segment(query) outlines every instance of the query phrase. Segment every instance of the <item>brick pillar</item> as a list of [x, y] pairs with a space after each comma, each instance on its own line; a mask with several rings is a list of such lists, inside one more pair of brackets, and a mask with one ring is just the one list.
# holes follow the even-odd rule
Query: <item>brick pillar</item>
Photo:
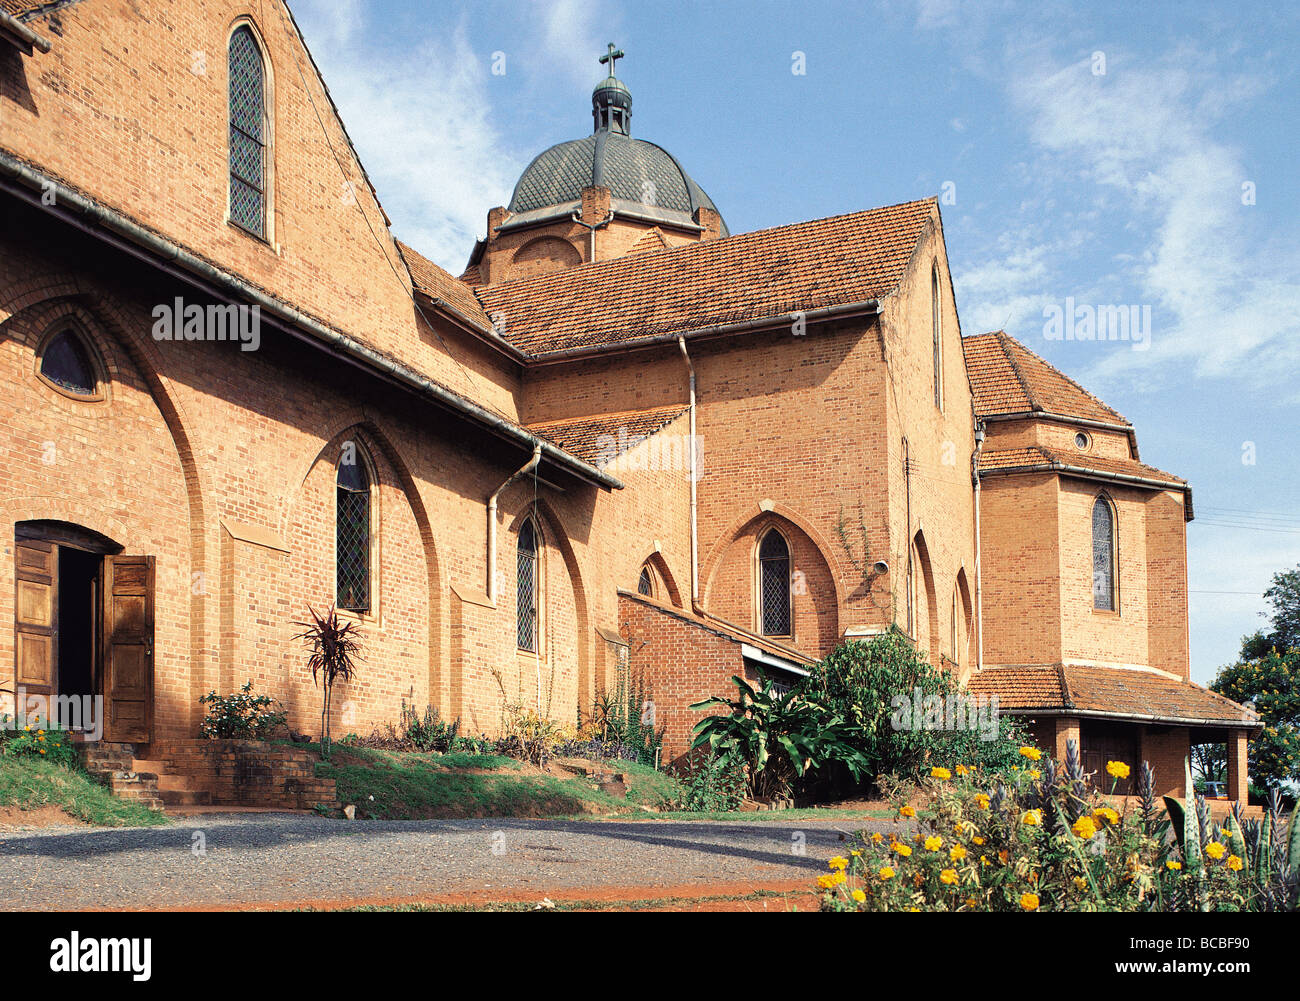
[[1248, 802], [1247, 747], [1247, 731], [1238, 729], [1229, 730], [1227, 745], [1227, 757], [1228, 765], [1227, 794], [1229, 799], [1240, 802], [1244, 808]]
[[1055, 744], [1054, 757], [1058, 764], [1063, 764], [1066, 759], [1068, 742], [1072, 739], [1081, 755], [1080, 734], [1080, 724], [1078, 718], [1060, 717], [1055, 717]]
[[700, 206], [695, 212], [694, 217], [697, 224], [704, 228], [700, 236], [701, 241], [720, 238], [721, 233], [721, 216], [715, 211], [704, 206]]

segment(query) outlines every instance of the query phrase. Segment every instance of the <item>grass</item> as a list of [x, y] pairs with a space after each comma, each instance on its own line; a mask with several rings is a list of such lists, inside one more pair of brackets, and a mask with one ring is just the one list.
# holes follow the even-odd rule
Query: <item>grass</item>
[[330, 760], [317, 765], [317, 775], [336, 780], [339, 801], [356, 806], [359, 817], [374, 819], [430, 819], [492, 817], [566, 818], [631, 812], [650, 816], [641, 807], [655, 807], [676, 797], [676, 782], [669, 775], [628, 762], [618, 762], [609, 766], [626, 777], [627, 799], [618, 798], [597, 790], [582, 776], [562, 777], [544, 773], [502, 756], [455, 753], [442, 755], [335, 745]]
[[108, 789], [94, 781], [80, 769], [26, 756], [0, 755], [0, 807], [16, 807], [22, 810], [32, 810], [46, 806], [57, 807], [69, 816], [85, 823], [111, 827], [134, 826], [158, 826], [168, 822], [164, 814], [133, 802], [114, 797]]

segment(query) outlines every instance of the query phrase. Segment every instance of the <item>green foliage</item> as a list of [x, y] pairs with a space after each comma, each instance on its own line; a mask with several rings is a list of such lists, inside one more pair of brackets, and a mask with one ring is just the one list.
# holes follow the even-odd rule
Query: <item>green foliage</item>
[[438, 708], [428, 704], [422, 716], [412, 705], [408, 707], [403, 698], [401, 706], [399, 728], [392, 733], [398, 747], [408, 747], [417, 751], [449, 752], [457, 749], [461, 723], [459, 719], [449, 724], [442, 720]]
[[75, 767], [78, 761], [75, 748], [72, 743], [70, 732], [59, 730], [47, 730], [41, 725], [26, 724], [23, 730], [6, 731], [11, 718], [4, 714], [0, 719], [0, 755], [15, 759], [24, 757], [37, 758], [68, 767]]
[[1248, 771], [1252, 779], [1271, 789], [1288, 780], [1300, 776], [1300, 648], [1291, 648], [1281, 652], [1273, 647], [1258, 657], [1223, 668], [1210, 686], [1212, 690], [1238, 702], [1253, 702], [1264, 726], [1262, 732], [1248, 743]]
[[1272, 578], [1271, 585], [1264, 593], [1264, 597], [1272, 609], [1268, 616], [1272, 629], [1265, 637], [1265, 641], [1279, 650], [1300, 648], [1300, 564], [1294, 568], [1276, 573]]
[[52, 761], [38, 753], [11, 754], [7, 745], [0, 757], [0, 806], [31, 810], [47, 806], [57, 807], [70, 816], [85, 823], [108, 827], [164, 825], [168, 822], [164, 814], [137, 803], [114, 796], [109, 789], [95, 781], [74, 762]]
[[208, 739], [242, 739], [265, 740], [275, 736], [278, 730], [287, 726], [287, 716], [281, 705], [269, 696], [252, 694], [253, 683], [250, 679], [236, 694], [222, 696], [213, 691], [199, 699], [200, 704], [208, 706], [207, 711], [199, 732]]
[[666, 727], [656, 727], [656, 710], [651, 687], [643, 676], [620, 670], [615, 691], [610, 693], [601, 692], [593, 704], [590, 721], [587, 726], [579, 728], [604, 745], [632, 748], [637, 763], [653, 767], [659, 764]]
[[304, 630], [292, 638], [303, 640], [308, 648], [308, 664], [314, 680], [322, 685], [323, 691], [321, 734], [321, 752], [323, 758], [328, 758], [330, 751], [330, 722], [329, 713], [334, 685], [339, 681], [350, 682], [357, 674], [357, 662], [362, 659], [359, 630], [356, 623], [341, 621], [334, 606], [323, 616], [308, 606], [311, 622], [295, 622]]
[[682, 783], [682, 791], [678, 807], [681, 811], [713, 813], [733, 811], [740, 805], [746, 794], [745, 768], [742, 762], [732, 755], [700, 754], [689, 775]]
[[691, 706], [691, 710], [724, 710], [724, 714], [708, 716], [696, 725], [693, 750], [707, 747], [710, 753], [733, 755], [746, 766], [748, 792], [753, 799], [783, 798], [791, 792], [796, 781], [810, 771], [836, 763], [844, 766], [858, 779], [867, 772], [868, 761], [849, 741], [849, 728], [844, 719], [800, 691], [779, 692], [768, 678], [758, 692], [741, 678], [733, 676], [739, 698], [732, 700], [717, 696]]
[[874, 774], [917, 778], [925, 772], [932, 760], [961, 761], [994, 769], [1011, 767], [1018, 759], [1018, 748], [1027, 741], [1019, 727], [1009, 719], [998, 720], [996, 728], [986, 725], [983, 733], [976, 729], [897, 728], [895, 697], [906, 699], [909, 705], [934, 699], [945, 705], [949, 699], [963, 696], [957, 682], [950, 674], [931, 665], [907, 638], [892, 632], [864, 641], [850, 641], [839, 646], [815, 667], [799, 687], [804, 694], [847, 722], [847, 740], [866, 757]]

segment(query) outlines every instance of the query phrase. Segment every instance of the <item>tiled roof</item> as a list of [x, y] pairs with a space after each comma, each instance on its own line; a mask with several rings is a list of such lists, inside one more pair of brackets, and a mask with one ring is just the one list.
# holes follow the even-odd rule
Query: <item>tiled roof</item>
[[981, 452], [979, 467], [981, 472], [1005, 471], [1051, 464], [1060, 467], [1080, 468], [1103, 475], [1112, 474], [1135, 476], [1167, 483], [1174, 487], [1186, 487], [1186, 481], [1178, 477], [1138, 461], [1097, 456], [1081, 452], [1068, 452], [1036, 445], [1029, 447]]
[[997, 695], [1000, 710], [1038, 711], [1065, 714], [1072, 712], [1142, 717], [1160, 721], [1254, 727], [1261, 724], [1240, 705], [1197, 684], [1146, 670], [1056, 664], [990, 668], [972, 675], [968, 686], [971, 693], [983, 696]]
[[619, 597], [640, 603], [689, 625], [706, 630], [738, 644], [747, 644], [768, 653], [801, 666], [811, 665], [816, 661], [802, 652], [774, 642], [727, 621], [711, 615], [701, 616], [632, 591], [619, 589]]
[[1129, 425], [1125, 418], [1047, 362], [1001, 330], [963, 338], [963, 347], [977, 415], [982, 417], [1038, 411], [1113, 424]]
[[26, 21], [70, 4], [76, 0], [0, 0], [0, 9], [21, 21]]
[[652, 250], [659, 250], [670, 246], [663, 236], [660, 228], [656, 225], [641, 236], [627, 253], [632, 254], [640, 253]]
[[527, 430], [552, 442], [566, 451], [598, 467], [604, 466], [649, 436], [658, 432], [687, 412], [689, 407], [681, 405], [569, 419], [528, 425]]
[[611, 346], [657, 335], [669, 335], [720, 324], [762, 319], [824, 307], [867, 301], [888, 295], [898, 287], [922, 232], [938, 208], [930, 199], [633, 255], [477, 289], [486, 312], [504, 316], [503, 336], [521, 350], [538, 356], [570, 348]]
[[397, 241], [397, 245], [406, 263], [416, 290], [431, 298], [445, 302], [457, 313], [485, 330], [491, 328], [492, 323], [470, 287], [402, 242]]

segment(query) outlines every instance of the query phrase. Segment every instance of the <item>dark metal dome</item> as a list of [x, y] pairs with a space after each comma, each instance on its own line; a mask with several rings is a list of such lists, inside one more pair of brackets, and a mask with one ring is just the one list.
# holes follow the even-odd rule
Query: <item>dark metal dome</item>
[[[534, 159], [517, 182], [508, 209], [515, 216], [510, 225], [529, 223], [570, 212], [581, 200], [582, 189], [592, 186], [609, 187], [614, 212], [654, 221], [695, 227], [694, 214], [701, 206], [717, 212], [713, 202], [671, 154], [655, 144], [630, 137], [632, 97], [627, 87], [612, 74], [615, 61], [624, 55], [611, 43], [608, 54], [599, 60], [610, 65], [611, 74], [597, 85], [592, 96], [594, 131], [589, 137], [552, 146]], [[720, 235], [730, 235], [724, 220], [720, 223]]]
[[[711, 199], [683, 169], [677, 159], [656, 144], [610, 131], [601, 131], [585, 138], [556, 145], [537, 156], [520, 177], [508, 207], [512, 214], [528, 213], [580, 203], [582, 189], [595, 185], [609, 187], [616, 211], [632, 212], [667, 222], [692, 223], [695, 210], [702, 206], [717, 211]], [[725, 222], [721, 223], [721, 236], [729, 235]]]

